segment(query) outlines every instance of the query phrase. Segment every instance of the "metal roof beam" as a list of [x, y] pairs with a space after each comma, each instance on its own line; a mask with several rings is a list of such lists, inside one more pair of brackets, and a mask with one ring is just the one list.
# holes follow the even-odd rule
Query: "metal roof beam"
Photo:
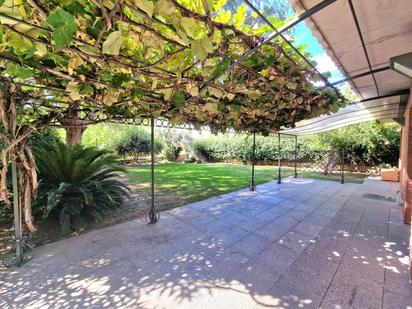
[[376, 69], [373, 69], [371, 72], [369, 69], [369, 71], [354, 75], [337, 81], [330, 83], [334, 86], [341, 84], [345, 82], [354, 80], [355, 79], [367, 76], [373, 74], [381, 72], [388, 70], [390, 70], [390, 67], [388, 66], [380, 68]]
[[389, 93], [384, 95], [380, 95], [375, 97], [368, 98], [357, 101], [352, 102], [351, 104], [355, 104], [365, 102], [371, 101], [379, 99], [391, 97], [396, 96], [409, 95], [410, 91], [409, 89], [404, 89], [402, 90], [401, 90]]
[[[348, 0], [352, 15], [354, 19], [355, 25], [360, 39], [367, 63], [368, 63], [369, 71], [372, 72], [372, 68], [368, 52], [366, 46], [359, 23], [355, 10], [353, 5], [352, 0]], [[377, 93], [378, 97], [380, 94], [376, 79], [373, 73], [371, 73], [373, 78]]]

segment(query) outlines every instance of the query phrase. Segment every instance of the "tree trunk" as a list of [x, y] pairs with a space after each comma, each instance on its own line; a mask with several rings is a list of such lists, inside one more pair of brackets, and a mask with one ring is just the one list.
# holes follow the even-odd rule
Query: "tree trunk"
[[86, 129], [86, 126], [67, 126], [66, 128], [65, 126], [66, 136], [66, 144], [71, 146], [75, 145], [82, 144], [82, 140], [83, 134]]
[[81, 144], [82, 142], [82, 138], [83, 134], [87, 127], [88, 121], [79, 119], [78, 115], [78, 111], [79, 105], [77, 104], [73, 104], [68, 111], [68, 113], [65, 118], [61, 119], [61, 123], [66, 131], [66, 144], [71, 146]]

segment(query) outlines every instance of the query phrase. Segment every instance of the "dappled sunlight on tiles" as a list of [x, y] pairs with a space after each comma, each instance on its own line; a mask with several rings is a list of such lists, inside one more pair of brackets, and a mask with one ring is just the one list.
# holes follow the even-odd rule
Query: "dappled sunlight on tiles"
[[1, 282], [0, 308], [29, 308], [49, 307], [122, 308], [264, 308], [345, 308], [352, 297], [354, 305], [363, 304], [358, 297], [372, 297], [371, 305], [382, 306], [382, 300], [389, 302], [392, 292], [407, 295], [407, 249], [401, 234], [396, 241], [380, 234], [381, 230], [375, 229], [365, 213], [372, 206], [375, 218], [384, 218], [394, 204], [383, 204], [377, 211], [374, 204], [357, 203], [355, 193], [362, 190], [362, 185], [343, 186], [335, 182], [291, 179], [280, 185], [270, 183], [259, 186], [254, 194], [243, 190], [164, 212], [158, 225], [145, 225], [143, 221], [120, 224], [62, 242], [38, 248], [32, 261], [19, 269], [8, 270]]

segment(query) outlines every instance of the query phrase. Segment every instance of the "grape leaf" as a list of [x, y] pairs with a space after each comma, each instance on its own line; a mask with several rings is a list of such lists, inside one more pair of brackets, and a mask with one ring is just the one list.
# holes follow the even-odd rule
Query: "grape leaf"
[[69, 82], [66, 87], [66, 91], [69, 92], [69, 97], [73, 100], [79, 100], [81, 97], [79, 87], [77, 82]]
[[103, 53], [111, 55], [117, 55], [119, 54], [122, 40], [120, 31], [114, 31], [109, 35], [103, 44], [102, 49]]
[[183, 17], [181, 21], [181, 25], [182, 27], [188, 36], [189, 35], [190, 37], [194, 37], [194, 32], [197, 28], [197, 25], [195, 20], [191, 18]]
[[179, 107], [183, 105], [184, 105], [186, 99], [184, 93], [180, 91], [178, 91], [173, 95], [172, 100], [172, 105], [175, 107]]
[[59, 7], [51, 14], [50, 14], [46, 21], [49, 25], [53, 27], [53, 35], [56, 47], [62, 47], [70, 45], [74, 35], [78, 28], [75, 22], [75, 18], [73, 15]]
[[13, 63], [9, 63], [11, 64], [7, 65], [6, 70], [3, 72], [11, 76], [20, 78], [25, 79], [34, 76], [34, 70], [29, 68], [25, 68]]
[[151, 17], [153, 16], [154, 9], [155, 7], [153, 2], [148, 0], [133, 0], [133, 1], [137, 7], [138, 7], [146, 13], [147, 13], [148, 16]]
[[207, 36], [202, 37], [204, 38], [198, 40], [194, 40], [191, 45], [191, 50], [193, 55], [197, 57], [200, 61], [204, 61], [209, 53], [213, 52], [213, 46], [210, 40]]

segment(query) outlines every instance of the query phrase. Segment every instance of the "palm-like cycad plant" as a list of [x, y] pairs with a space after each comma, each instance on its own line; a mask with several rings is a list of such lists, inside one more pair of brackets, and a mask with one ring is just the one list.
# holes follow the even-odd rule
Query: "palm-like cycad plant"
[[106, 151], [78, 146], [69, 147], [59, 142], [52, 146], [36, 150], [37, 164], [41, 181], [38, 196], [36, 202], [42, 208], [43, 216], [47, 218], [53, 214], [58, 217], [62, 230], [66, 232], [72, 228], [85, 226], [88, 218], [94, 218], [98, 224], [102, 219], [102, 214], [120, 205], [129, 192], [127, 186], [118, 179], [120, 172], [126, 171], [115, 163], [115, 157]]

